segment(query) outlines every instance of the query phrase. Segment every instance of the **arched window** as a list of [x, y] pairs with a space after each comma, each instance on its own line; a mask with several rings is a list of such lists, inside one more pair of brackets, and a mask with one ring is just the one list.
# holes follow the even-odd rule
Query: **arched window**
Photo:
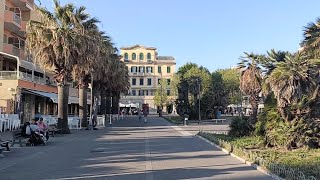
[[124, 60], [128, 60], [128, 53], [125, 53], [124, 56]]
[[136, 60], [136, 53], [132, 53], [132, 60]]
[[151, 60], [151, 53], [148, 53], [147, 56], [147, 60]]
[[139, 55], [139, 60], [143, 60], [144, 59], [144, 55], [145, 54], [141, 53]]

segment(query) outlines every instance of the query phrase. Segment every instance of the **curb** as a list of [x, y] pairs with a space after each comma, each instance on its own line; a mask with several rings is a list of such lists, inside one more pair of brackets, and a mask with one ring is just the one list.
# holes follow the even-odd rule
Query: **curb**
[[232, 153], [231, 153], [227, 150], [221, 147], [205, 138], [201, 136], [197, 135], [194, 135], [197, 137], [203, 140], [211, 145], [228, 154], [233, 157], [234, 157], [239, 160], [245, 164], [246, 164], [252, 167], [260, 172], [261, 172], [267, 175], [272, 177], [273, 179], [280, 180], [286, 180], [280, 177], [275, 174], [271, 173], [263, 167], [248, 161]]

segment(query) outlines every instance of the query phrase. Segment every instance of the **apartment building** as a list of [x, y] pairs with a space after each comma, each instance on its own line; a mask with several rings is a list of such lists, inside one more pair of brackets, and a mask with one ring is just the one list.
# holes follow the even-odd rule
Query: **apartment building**
[[[34, 20], [39, 21], [39, 17], [34, 9], [35, 5], [33, 0], [1, 0], [0, 3], [0, 93], [0, 113], [4, 113], [9, 114], [13, 113], [21, 115], [21, 121], [23, 122], [31, 120], [36, 112], [49, 115], [57, 115], [57, 88], [51, 74], [43, 71], [34, 64], [32, 58], [26, 54], [25, 49], [26, 29], [26, 25], [29, 20]], [[78, 110], [78, 90], [71, 87], [69, 94], [69, 114], [77, 114]], [[90, 104], [90, 96], [88, 101]]]
[[[176, 62], [174, 57], [170, 56], [159, 56], [156, 48], [152, 47], [148, 47], [141, 45], [135, 45], [128, 47], [122, 47], [121, 50], [122, 60], [127, 66], [129, 71], [130, 81], [130, 89], [127, 95], [123, 96], [120, 100], [120, 107], [127, 107], [129, 106], [136, 107], [144, 103], [148, 103], [150, 108], [154, 109], [158, 108], [154, 104], [153, 100], [156, 90], [158, 86], [158, 83], [161, 78], [166, 78], [169, 85], [170, 83], [170, 79], [175, 72]], [[168, 88], [166, 93], [170, 94], [170, 88]]]

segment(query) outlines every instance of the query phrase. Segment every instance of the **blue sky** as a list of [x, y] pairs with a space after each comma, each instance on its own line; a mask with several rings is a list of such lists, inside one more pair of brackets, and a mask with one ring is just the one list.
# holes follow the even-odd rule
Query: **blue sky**
[[[83, 5], [87, 7], [87, 11], [93, 16], [98, 18], [101, 22], [101, 29], [105, 31], [111, 36], [118, 47], [140, 44], [157, 47], [159, 55], [170, 55], [175, 57], [177, 62], [177, 66], [181, 66], [187, 62], [193, 62], [206, 67], [211, 71], [218, 69], [231, 67], [236, 65], [239, 61], [239, 57], [245, 52], [263, 53], [273, 48], [280, 50], [296, 51], [299, 47], [299, 43], [303, 38], [302, 33], [303, 27], [320, 16], [319, 10], [320, 4], [320, 0], [310, 0], [306, 1], [298, 0], [219, 0], [112, 0], [61, 0], [61, 3], [72, 2], [78, 6]], [[39, 0], [50, 9], [53, 5], [51, 0]]]

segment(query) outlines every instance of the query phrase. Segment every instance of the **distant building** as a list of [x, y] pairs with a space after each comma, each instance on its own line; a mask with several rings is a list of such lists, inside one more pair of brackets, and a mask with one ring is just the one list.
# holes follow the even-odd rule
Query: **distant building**
[[[166, 78], [169, 85], [170, 83], [170, 79], [175, 72], [176, 64], [175, 58], [171, 56], [158, 56], [157, 49], [153, 47], [147, 47], [140, 45], [135, 45], [128, 47], [122, 47], [121, 49], [122, 61], [127, 65], [129, 72], [130, 85], [130, 89], [127, 95], [123, 96], [120, 100], [120, 106], [137, 106], [143, 103], [148, 103], [152, 109], [156, 109], [153, 99], [160, 80], [162, 78]], [[170, 88], [168, 88], [166, 93], [170, 94]]]

